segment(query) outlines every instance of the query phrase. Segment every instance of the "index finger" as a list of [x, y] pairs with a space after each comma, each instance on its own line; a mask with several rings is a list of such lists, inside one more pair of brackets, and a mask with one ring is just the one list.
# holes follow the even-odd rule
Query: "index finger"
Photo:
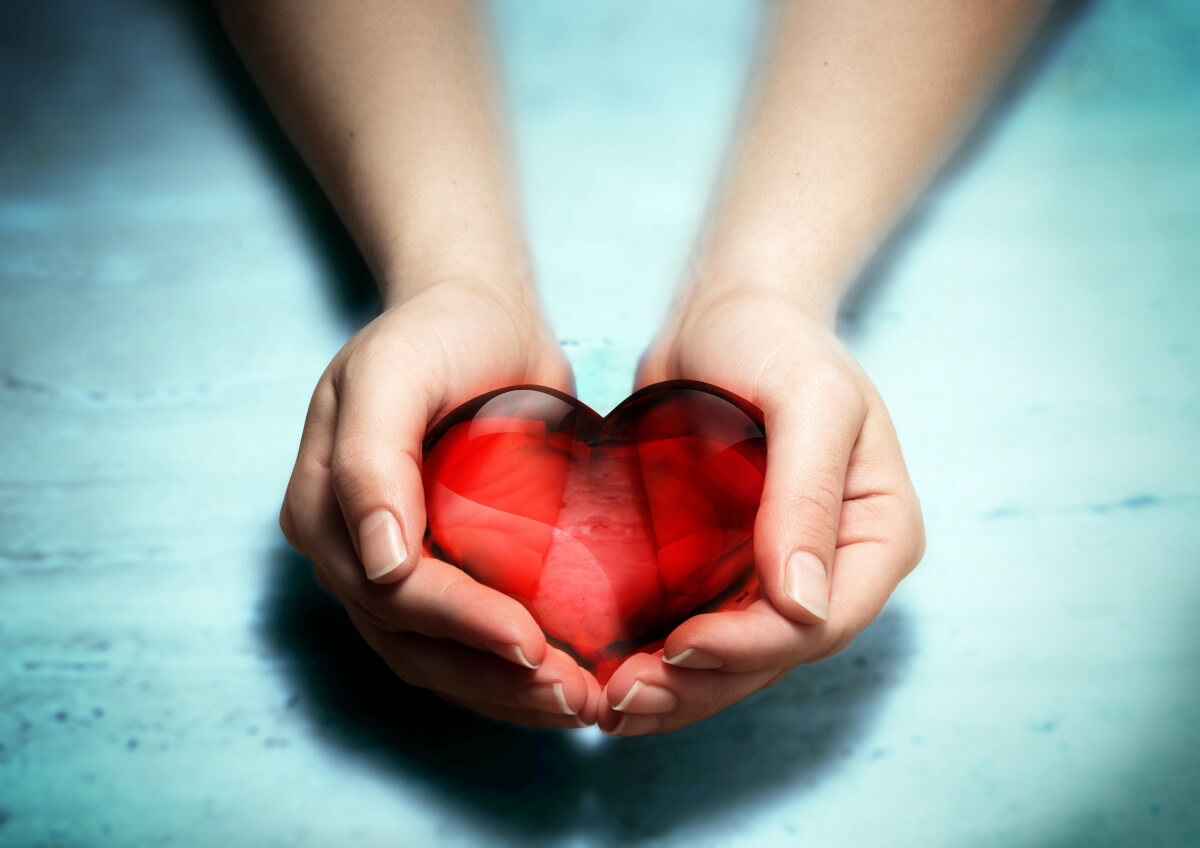
[[903, 545], [870, 540], [839, 547], [834, 557], [828, 620], [813, 624], [799, 623], [781, 614], [768, 599], [760, 599], [744, 610], [708, 613], [686, 620], [669, 635], [664, 646], [664, 662], [680, 667], [718, 668], [725, 671], [742, 672], [789, 668], [802, 663], [813, 662], [844, 649], [880, 612], [890, 595], [911, 567]]
[[481, 584], [454, 565], [424, 556], [403, 582], [384, 584], [371, 583], [360, 565], [343, 520], [341, 509], [332, 489], [329, 469], [317, 465], [298, 470], [289, 487], [289, 509], [295, 530], [293, 544], [312, 561], [323, 586], [345, 604], [351, 604], [379, 628], [392, 632], [413, 632], [433, 638], [448, 638], [495, 654], [520, 666], [537, 667], [546, 652], [546, 638], [528, 611], [517, 600]]

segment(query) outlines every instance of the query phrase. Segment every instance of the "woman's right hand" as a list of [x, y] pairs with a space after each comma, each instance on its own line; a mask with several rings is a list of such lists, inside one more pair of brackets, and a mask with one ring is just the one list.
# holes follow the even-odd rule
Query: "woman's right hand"
[[438, 284], [385, 311], [349, 341], [322, 375], [311, 400], [296, 462], [282, 506], [280, 524], [290, 544], [313, 562], [318, 582], [344, 605], [358, 631], [401, 679], [489, 717], [519, 725], [574, 727], [595, 722], [602, 690], [594, 677], [565, 653], [548, 645], [538, 625], [520, 602], [477, 582], [457, 566], [420, 555], [425, 519], [420, 463], [423, 438], [429, 425], [464, 401], [501, 386], [533, 383], [573, 392], [570, 367], [545, 323], [532, 291], [456, 281]]

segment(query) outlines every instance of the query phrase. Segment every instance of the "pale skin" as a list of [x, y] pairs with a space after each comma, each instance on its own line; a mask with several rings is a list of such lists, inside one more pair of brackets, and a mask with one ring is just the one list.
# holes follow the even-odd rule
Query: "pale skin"
[[481, 9], [466, 0], [360, 0], [332, 3], [309, 0], [217, 1], [217, 11], [268, 101], [345, 221], [378, 281], [385, 310], [337, 355], [316, 386], [280, 517], [286, 537], [313, 563], [320, 582], [343, 603], [360, 633], [402, 679], [492, 718], [529, 726], [577, 727], [592, 724], [620, 736], [667, 732], [697, 722], [773, 683], [793, 667], [841, 651], [870, 622], [925, 551], [921, 513], [888, 412], [875, 387], [832, 330], [839, 301], [871, 254], [948, 155], [1045, 12], [1046, 4], [1029, 2], [782, 2], [766, 7], [764, 43], [739, 127], [705, 226], [667, 320], [639, 365], [637, 386], [674, 378], [706, 380], [746, 397], [763, 409], [771, 453], [755, 534], [755, 560], [765, 596], [747, 610], [693, 616], [670, 634], [662, 656], [636, 654], [604, 686], [546, 639], [524, 607], [447, 563], [421, 556], [424, 514], [419, 466], [423, 433], [439, 416], [486, 389], [531, 382], [572, 391], [572, 375], [539, 304]]

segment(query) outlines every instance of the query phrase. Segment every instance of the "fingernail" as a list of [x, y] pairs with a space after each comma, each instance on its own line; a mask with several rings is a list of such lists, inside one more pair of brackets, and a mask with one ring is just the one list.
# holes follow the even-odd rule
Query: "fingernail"
[[566, 715], [576, 715], [579, 710], [572, 710], [567, 703], [561, 683], [557, 682], [551, 684], [535, 684], [525, 687], [518, 692], [518, 701], [521, 705], [546, 712], [556, 712]]
[[487, 643], [486, 647], [492, 652], [519, 665], [529, 669], [535, 669], [539, 668], [539, 664], [535, 664], [528, 659], [519, 645], [507, 643]]
[[375, 581], [391, 573], [407, 559], [407, 552], [400, 527], [395, 517], [390, 510], [378, 510], [365, 518], [359, 525], [359, 546], [363, 563], [368, 579]]
[[829, 582], [823, 563], [812, 553], [805, 551], [797, 551], [791, 555], [786, 564], [784, 578], [784, 592], [801, 606], [823, 621], [828, 619], [829, 595]]
[[724, 661], [720, 658], [703, 651], [692, 648], [688, 648], [673, 657], [663, 656], [663, 662], [676, 667], [692, 669], [716, 669], [724, 666]]
[[655, 714], [671, 712], [678, 706], [678, 699], [671, 691], [665, 688], [638, 680], [633, 685], [621, 702], [612, 708], [616, 711], [640, 714]]

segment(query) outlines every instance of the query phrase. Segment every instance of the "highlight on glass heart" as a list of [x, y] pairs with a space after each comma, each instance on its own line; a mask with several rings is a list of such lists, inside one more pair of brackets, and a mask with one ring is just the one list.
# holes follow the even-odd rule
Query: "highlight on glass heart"
[[766, 438], [760, 411], [747, 401], [715, 386], [693, 381], [670, 381], [642, 388], [603, 417], [578, 400], [552, 388], [525, 385], [501, 389], [477, 397], [448, 414], [428, 435], [424, 443], [423, 476], [427, 514], [426, 553], [461, 567], [479, 581], [521, 601], [551, 640], [572, 654], [603, 683], [628, 655], [658, 650], [673, 626], [699, 611], [743, 608], [759, 596], [754, 570], [752, 533], [766, 468]]

